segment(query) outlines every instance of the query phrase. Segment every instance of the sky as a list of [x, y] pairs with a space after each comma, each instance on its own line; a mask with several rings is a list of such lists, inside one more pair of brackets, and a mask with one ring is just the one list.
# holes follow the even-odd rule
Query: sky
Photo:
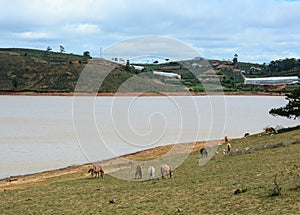
[[[0, 5], [0, 47], [19, 48], [32, 48], [45, 50], [49, 45], [54, 51], [58, 51], [61, 44], [67, 53], [81, 54], [85, 51], [89, 51], [93, 57], [100, 57], [100, 48], [104, 49], [119, 42], [141, 36], [162, 36], [176, 39], [196, 49], [202, 57], [209, 59], [232, 59], [236, 52], [239, 57], [239, 61], [268, 63], [273, 60], [289, 57], [300, 58], [300, 1], [282, 0], [178, 0], [92, 0], [13, 0], [7, 1], [1, 0]], [[175, 50], [180, 53], [180, 48]]]

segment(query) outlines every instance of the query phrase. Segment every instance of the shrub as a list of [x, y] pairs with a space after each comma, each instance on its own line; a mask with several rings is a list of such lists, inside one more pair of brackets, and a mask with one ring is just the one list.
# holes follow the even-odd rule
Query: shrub
[[270, 191], [270, 196], [277, 196], [281, 195], [281, 189], [282, 191], [281, 183], [278, 177], [278, 174], [275, 174], [274, 177], [274, 182], [273, 180], [274, 186]]
[[295, 186], [295, 190], [296, 189], [300, 188], [300, 165], [295, 163], [290, 167], [288, 169], [288, 175], [292, 177], [293, 182]]

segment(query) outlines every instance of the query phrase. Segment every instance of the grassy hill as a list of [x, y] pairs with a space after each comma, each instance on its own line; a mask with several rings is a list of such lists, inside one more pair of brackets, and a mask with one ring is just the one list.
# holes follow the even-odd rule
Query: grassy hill
[[84, 66], [88, 61], [87, 57], [77, 55], [43, 51], [39, 50], [25, 49], [0, 49], [0, 91], [24, 91], [49, 92], [53, 91], [68, 92], [73, 91], [76, 82]]
[[[231, 62], [212, 60], [210, 62], [214, 70], [210, 70], [201, 74], [202, 83], [196, 78], [194, 74], [183, 66], [175, 62], [160, 64], [147, 65], [144, 71], [135, 70], [133, 67], [118, 65], [105, 79], [103, 83], [99, 88], [99, 92], [117, 92], [122, 85], [123, 90], [127, 92], [143, 92], [147, 91], [164, 92], [177, 92], [188, 91], [195, 92], [214, 91], [218, 92], [222, 91], [229, 92], [263, 92], [267, 91], [274, 92], [289, 92], [298, 85], [282, 87], [280, 89], [262, 86], [248, 86], [243, 84], [243, 78], [240, 73], [241, 70], [245, 71], [249, 77], [262, 77], [268, 75], [300, 75], [300, 61], [285, 59], [286, 60], [273, 62], [269, 66], [257, 64], [240, 62], [234, 67]], [[0, 48], [0, 92], [74, 92], [75, 87], [79, 77], [84, 68], [91, 60], [89, 56], [85, 56], [48, 51], [29, 49], [7, 48]], [[180, 74], [183, 79], [177, 80], [161, 77], [155, 77], [150, 73], [154, 70], [165, 72], [172, 72]], [[134, 77], [134, 86], [124, 83], [135, 75], [139, 75]], [[259, 69], [253, 71], [253, 68]], [[203, 84], [205, 81], [205, 88]]]
[[[0, 92], [51, 92], [74, 92], [76, 84], [82, 71], [91, 60], [88, 56], [84, 56], [47, 51], [27, 49], [2, 49], [0, 51]], [[151, 79], [151, 75], [147, 74], [143, 77], [137, 76], [132, 80], [134, 83], [128, 86], [123, 84], [134, 75], [140, 72], [131, 67], [115, 64], [115, 69], [108, 74], [99, 88], [99, 92], [114, 92], [118, 91], [120, 86], [124, 92], [142, 92], [145, 90], [149, 92], [154, 91], [163, 92], [168, 91], [173, 92], [182, 91], [182, 87], [179, 89], [177, 85], [166, 86], [160, 83], [157, 83]], [[102, 75], [100, 70], [100, 73], [92, 74], [96, 77], [90, 77], [90, 81], [85, 88], [86, 92], [88, 92], [89, 84], [92, 84], [98, 77]]]
[[[19, 177], [17, 181], [8, 182], [4, 180], [0, 181], [0, 214], [7, 214], [298, 214], [300, 210], [299, 198], [300, 186], [300, 165], [299, 161], [300, 145], [300, 128], [272, 135], [264, 133], [250, 136], [242, 139], [230, 140], [234, 153], [237, 149], [245, 153], [226, 155], [221, 153], [225, 146], [221, 146], [217, 155], [204, 166], [198, 166], [199, 156], [198, 147], [181, 166], [174, 170], [174, 178], [163, 180], [159, 178], [151, 181], [125, 181], [114, 178], [107, 174], [102, 179], [92, 178], [87, 173], [88, 166], [72, 167], [65, 169], [28, 176]], [[132, 154], [130, 158], [147, 159], [147, 152]], [[286, 146], [280, 146], [273, 148], [268, 148], [269, 145], [276, 143], [290, 143]], [[169, 149], [169, 146], [152, 151], [152, 155]], [[280, 195], [272, 196], [276, 187], [281, 188]], [[238, 189], [246, 191], [235, 196], [234, 191]], [[246, 150], [247, 147], [261, 149], [256, 151]], [[116, 199], [114, 205], [108, 202], [112, 199]], [[276, 183], [273, 182], [277, 175]]]

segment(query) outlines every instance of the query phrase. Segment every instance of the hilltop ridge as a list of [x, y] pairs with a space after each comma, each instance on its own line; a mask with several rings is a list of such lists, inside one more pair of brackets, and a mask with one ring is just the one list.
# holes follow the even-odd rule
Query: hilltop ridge
[[[126, 92], [132, 93], [139, 92], [178, 92], [203, 93], [208, 90], [212, 92], [225, 92], [238, 93], [248, 92], [252, 93], [263, 92], [289, 92], [293, 89], [299, 87], [298, 85], [273, 87], [265, 86], [256, 86], [244, 85], [241, 70], [249, 77], [264, 77], [270, 75], [276, 76], [281, 75], [293, 75], [300, 76], [300, 60], [292, 59], [285, 59], [283, 60], [271, 61], [269, 65], [261, 64], [215, 60], [209, 60], [213, 72], [208, 71], [202, 76], [207, 80], [206, 89], [195, 76], [192, 72], [175, 62], [170, 62], [162, 64], [152, 63], [154, 64], [145, 65], [143, 70], [137, 69], [130, 65], [122, 65], [118, 64], [115, 68], [104, 80], [99, 89], [99, 93], [114, 93], [118, 91], [120, 86], [134, 75], [138, 74], [135, 86], [126, 86]], [[92, 59], [86, 52], [82, 55], [71, 54], [41, 50], [16, 48], [0, 48], [0, 93], [73, 93], [80, 74], [85, 67]], [[163, 72], [179, 74], [181, 78], [178, 80], [175, 78], [157, 77], [152, 74], [153, 70]], [[218, 80], [219, 84], [209, 80]], [[139, 78], [142, 73], [145, 74], [143, 78]]]

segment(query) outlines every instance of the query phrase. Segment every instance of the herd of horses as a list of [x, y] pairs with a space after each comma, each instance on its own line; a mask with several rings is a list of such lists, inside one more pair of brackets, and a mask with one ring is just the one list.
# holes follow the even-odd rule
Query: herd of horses
[[[91, 165], [89, 168], [88, 173], [90, 173], [93, 178], [94, 175], [99, 178], [100, 176], [103, 177], [104, 175], [104, 171], [102, 167], [98, 165]], [[170, 165], [168, 164], [163, 164], [165, 165], [161, 165], [160, 169], [161, 171], [161, 175], [162, 179], [166, 179], [166, 178], [168, 175], [170, 179], [171, 178], [173, 174], [173, 170], [172, 170]], [[142, 167], [141, 165], [137, 165], [134, 179], [139, 180], [137, 179], [142, 179], [143, 176], [142, 171]], [[151, 165], [148, 169], [149, 179], [150, 180], [154, 179], [155, 177], [155, 168], [152, 166]]]
[[[95, 177], [103, 177], [104, 175], [104, 171], [102, 167], [98, 165], [91, 165], [89, 168], [88, 173], [90, 173], [92, 177], [95, 175]], [[169, 178], [172, 178], [173, 174], [173, 170], [169, 164], [162, 164], [160, 168], [161, 175], [162, 179], [166, 179], [166, 176], [169, 176]], [[137, 179], [142, 179], [143, 176], [142, 171], [142, 167], [141, 165], [137, 165], [134, 179], [139, 180]], [[155, 178], [155, 168], [151, 165], [148, 169], [149, 180], [151, 180]], [[200, 149], [200, 158], [206, 158], [208, 157], [208, 153], [207, 149], [204, 147]], [[227, 136], [225, 136], [226, 149], [228, 149], [223, 152], [229, 154], [231, 150], [231, 144], [230, 144]], [[277, 133], [276, 129], [272, 127], [268, 127], [264, 129], [266, 133]], [[245, 132], [244, 137], [244, 138], [248, 137], [250, 134]]]
[[[224, 154], [229, 154], [231, 152], [231, 148], [232, 148], [227, 136], [224, 137], [224, 138], [226, 145], [226, 151], [224, 148], [223, 153]], [[268, 127], [264, 129], [267, 135], [268, 134], [273, 134], [278, 133], [276, 129], [273, 127]], [[200, 149], [200, 158], [204, 158], [208, 157], [208, 152], [206, 148], [204, 147]], [[250, 136], [250, 132], [249, 134], [248, 132], [244, 134], [244, 138], [248, 138], [246, 137]]]

